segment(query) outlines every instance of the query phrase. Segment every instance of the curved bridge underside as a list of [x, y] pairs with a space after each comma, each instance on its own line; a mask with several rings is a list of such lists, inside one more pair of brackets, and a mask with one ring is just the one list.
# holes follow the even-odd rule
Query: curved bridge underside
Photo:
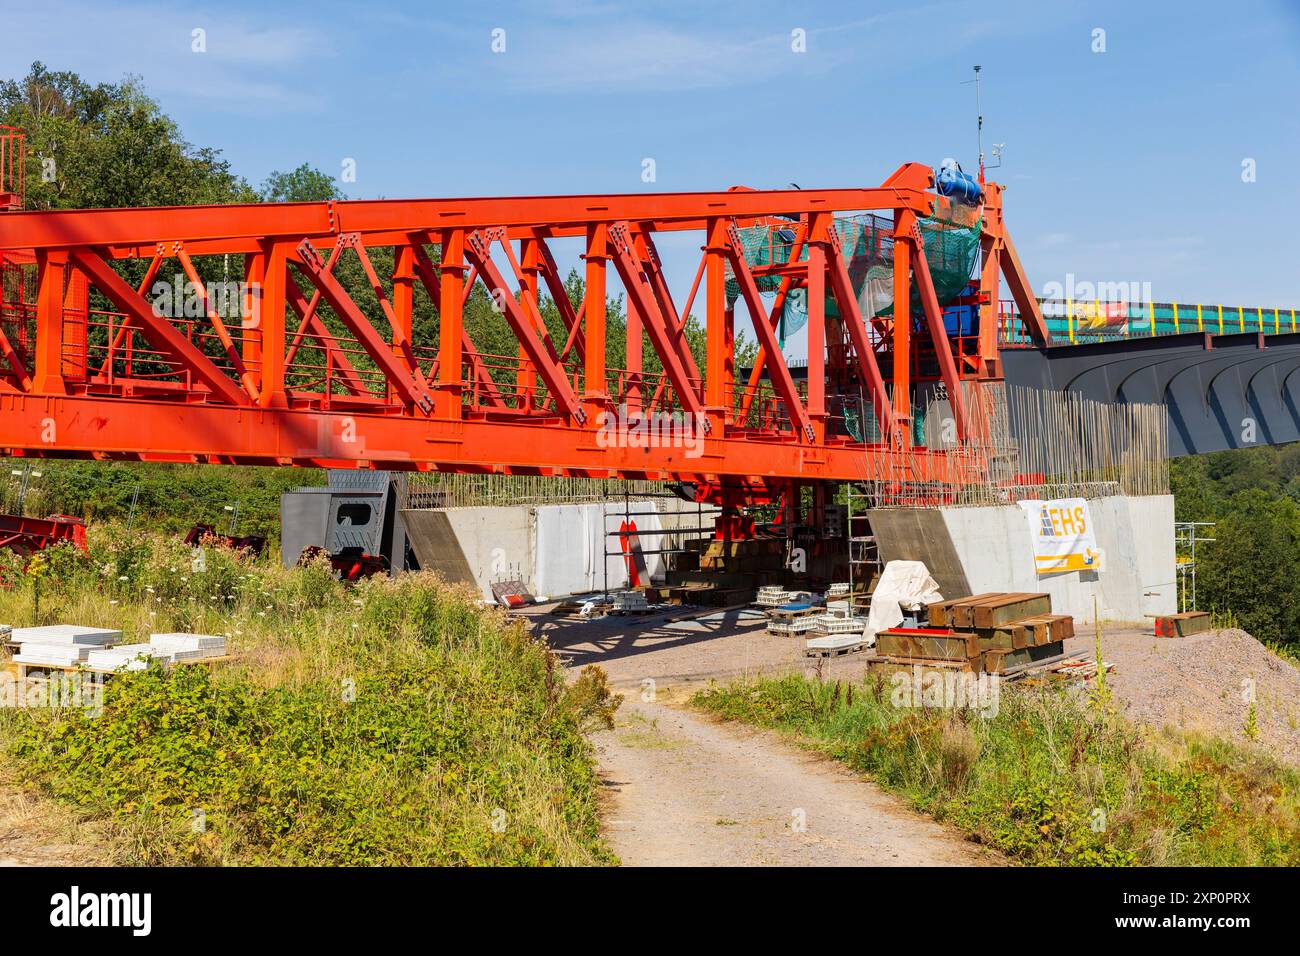
[[1006, 383], [1073, 393], [1094, 401], [1157, 403], [1165, 405], [1169, 419], [1169, 455], [1179, 456], [1300, 440], [1300, 333], [1267, 335], [1256, 333], [1218, 335], [1200, 332], [1110, 343], [1007, 350], [1001, 352]]

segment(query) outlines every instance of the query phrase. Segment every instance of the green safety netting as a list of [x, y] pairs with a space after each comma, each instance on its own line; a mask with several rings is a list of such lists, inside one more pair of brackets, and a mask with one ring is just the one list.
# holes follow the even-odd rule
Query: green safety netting
[[[958, 296], [970, 281], [979, 256], [981, 224], [979, 219], [970, 224], [934, 217], [918, 221], [925, 248], [926, 258], [939, 304], [943, 306]], [[921, 310], [921, 303], [914, 283], [910, 302], [913, 313]]]
[[[878, 420], [873, 408], [866, 401], [859, 407], [850, 402], [846, 402], [843, 407], [843, 420], [846, 432], [855, 441], [870, 444], [879, 443], [883, 440]], [[914, 408], [911, 439], [914, 445], [926, 445], [926, 409], [923, 405]]]
[[[893, 307], [892, 222], [882, 217], [871, 215], [863, 217], [840, 217], [834, 223], [863, 316], [891, 314]], [[936, 217], [918, 220], [932, 278], [940, 305], [946, 304], [960, 294], [970, 280], [979, 255], [980, 220], [964, 213], [961, 218], [949, 219]], [[758, 225], [739, 230], [745, 260], [752, 268], [790, 262], [797, 227], [795, 222]], [[807, 305], [803, 289], [797, 289], [788, 297], [777, 332], [782, 343], [807, 323]], [[755, 280], [761, 294], [774, 294], [780, 286], [781, 277], [764, 275]], [[728, 269], [726, 292], [729, 304], [739, 297], [739, 286]], [[827, 316], [838, 317], [838, 308], [828, 287], [825, 307]], [[920, 302], [913, 285], [911, 309], [919, 312]], [[800, 254], [799, 261], [806, 260], [806, 247]]]
[[[743, 254], [750, 268], [787, 264], [790, 260], [794, 245], [796, 223], [776, 225], [759, 225], [739, 230]], [[801, 288], [793, 291], [787, 299], [777, 331], [779, 339], [782, 343], [807, 323], [806, 292]], [[775, 294], [783, 280], [777, 276], [756, 276], [756, 286], [763, 295]], [[739, 284], [727, 266], [726, 293], [728, 306], [740, 296]], [[806, 247], [801, 253], [799, 261], [806, 260]]]

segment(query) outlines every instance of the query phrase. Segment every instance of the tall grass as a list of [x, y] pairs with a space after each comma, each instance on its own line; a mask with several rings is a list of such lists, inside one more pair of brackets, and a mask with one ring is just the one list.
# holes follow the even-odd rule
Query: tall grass
[[803, 743], [863, 771], [922, 810], [956, 825], [975, 839], [1025, 863], [1043, 865], [1295, 865], [1300, 862], [1300, 774], [1256, 752], [1220, 740], [1169, 733], [1149, 734], [1120, 718], [1102, 697], [1064, 686], [1003, 687], [996, 713], [986, 717], [974, 710], [898, 707], [892, 682], [876, 677], [849, 685], [794, 675], [708, 688], [694, 697], [694, 704], [721, 717], [787, 731]]
[[349, 587], [338, 582], [325, 562], [291, 570], [209, 546], [199, 556], [174, 540], [100, 527], [92, 536], [90, 555], [60, 548], [42, 555], [0, 590], [0, 620], [16, 625], [64, 622], [119, 628], [132, 641], [170, 630], [225, 634], [235, 660], [227, 664], [114, 676], [107, 684], [102, 715], [76, 710], [11, 710], [0, 715], [0, 745], [13, 769], [51, 793], [114, 821], [127, 862], [366, 864], [594, 864], [612, 860], [597, 831], [596, 778], [584, 726], [609, 720], [615, 701], [596, 671], [567, 688], [551, 653], [520, 626], [477, 604], [476, 596], [424, 574], [373, 578]]

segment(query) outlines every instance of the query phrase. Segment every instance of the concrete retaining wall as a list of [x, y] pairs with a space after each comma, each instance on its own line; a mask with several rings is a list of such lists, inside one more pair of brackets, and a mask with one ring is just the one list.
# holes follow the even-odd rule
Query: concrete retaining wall
[[[610, 590], [627, 586], [625, 561], [617, 555], [606, 559], [602, 570], [605, 531], [617, 531], [625, 513], [630, 512], [642, 535], [641, 545], [644, 550], [658, 550], [667, 546], [667, 537], [647, 533], [653, 529], [711, 527], [716, 510], [704, 507], [702, 519], [695, 504], [671, 498], [583, 504], [500, 507], [470, 507], [402, 511], [413, 549], [423, 568], [437, 571], [449, 580], [477, 586], [485, 600], [492, 600], [491, 583], [513, 577], [522, 579], [534, 595], [556, 598], [603, 589], [607, 580]], [[655, 580], [661, 575], [663, 562], [659, 555], [647, 555], [647, 569]], [[706, 533], [684, 531], [675, 543]], [[617, 549], [617, 538], [608, 538], [609, 550]]]
[[1094, 620], [1094, 601], [1103, 621], [1143, 622], [1146, 615], [1171, 613], [1177, 610], [1173, 496], [1129, 497], [1118, 496], [1089, 500], [1089, 506], [1103, 562], [1099, 572], [1075, 572], [1039, 577], [1036, 573], [1026, 516], [1019, 506], [937, 509], [923, 519], [924, 512], [901, 509], [872, 511], [870, 518], [883, 560], [921, 560], [927, 564], [945, 596], [992, 591], [1043, 591], [1051, 594], [1054, 612], [1073, 614], [1080, 624]]

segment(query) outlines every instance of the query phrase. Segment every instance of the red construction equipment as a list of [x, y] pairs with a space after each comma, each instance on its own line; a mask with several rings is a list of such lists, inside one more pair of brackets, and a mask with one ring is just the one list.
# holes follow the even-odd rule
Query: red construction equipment
[[[989, 183], [983, 214], [984, 267], [980, 273], [981, 324], [977, 355], [966, 355], [945, 331], [916, 221], [948, 210], [951, 200], [934, 193], [931, 168], [907, 163], [878, 188], [304, 203], [6, 213], [0, 217], [0, 262], [22, 282], [7, 282], [0, 334], [0, 455], [686, 480], [723, 489], [766, 489], [770, 496], [829, 479], [959, 483], [984, 468], [978, 457], [912, 446], [909, 424], [917, 377], [943, 381], [962, 441], [983, 425], [963, 404], [961, 382], [999, 377], [995, 316], [999, 275], [1005, 276], [1027, 330], [1042, 341], [1047, 332], [1002, 220], [1000, 188]], [[875, 210], [893, 216], [892, 253], [899, 302], [915, 283], [926, 319], [917, 334], [910, 320], [862, 314], [835, 226], [836, 215]], [[516, 355], [486, 355], [472, 340], [463, 323], [464, 305], [474, 282], [484, 282], [519, 344]], [[702, 236], [702, 254], [690, 294], [675, 299], [660, 266], [655, 237], [686, 230]], [[807, 290], [809, 357], [805, 381], [795, 382], [775, 335], [784, 303], [795, 288]], [[802, 255], [773, 265], [752, 265], [741, 252], [738, 228], [776, 218], [790, 226]], [[219, 254], [242, 262], [242, 320], [224, 321], [192, 258]], [[730, 275], [754, 323], [761, 352], [747, 381], [736, 381], [734, 311], [725, 290]], [[614, 276], [627, 295], [627, 369], [606, 367], [607, 297]], [[629, 415], [678, 417], [699, 440], [640, 443], [619, 422]], [[178, 316], [160, 306], [154, 283], [173, 259], [202, 307]], [[586, 300], [571, 304], [551, 245], [578, 240]], [[359, 259], [375, 295], [370, 316], [334, 274], [342, 256]], [[440, 314], [437, 347], [411, 342], [416, 293], [429, 296]], [[698, 300], [708, 347], [702, 369], [687, 346], [683, 329]], [[540, 314], [542, 288], [554, 299], [565, 327], [565, 340], [551, 339]], [[845, 409], [854, 401], [876, 425], [854, 437]], [[769, 313], [756, 291], [762, 278], [781, 286]], [[130, 285], [114, 265], [139, 260], [144, 280]], [[649, 371], [641, 354], [644, 333], [663, 371]], [[919, 354], [935, 372], [917, 371]]]
[[53, 515], [45, 519], [13, 515], [0, 514], [0, 547], [7, 547], [25, 558], [35, 552], [66, 542], [83, 551], [87, 550], [87, 543], [85, 523], [79, 518], [63, 515]]
[[236, 551], [247, 550], [256, 555], [260, 555], [265, 549], [268, 540], [263, 536], [257, 535], [237, 536], [218, 533], [214, 525], [200, 523], [190, 527], [183, 540], [188, 545], [197, 546], [207, 541]]
[[304, 550], [299, 560], [299, 564], [305, 564], [321, 556], [328, 558], [332, 568], [343, 581], [352, 583], [366, 577], [388, 572], [388, 564], [382, 556], [365, 553], [355, 549], [349, 549], [337, 554], [331, 554], [321, 547], [313, 546]]

